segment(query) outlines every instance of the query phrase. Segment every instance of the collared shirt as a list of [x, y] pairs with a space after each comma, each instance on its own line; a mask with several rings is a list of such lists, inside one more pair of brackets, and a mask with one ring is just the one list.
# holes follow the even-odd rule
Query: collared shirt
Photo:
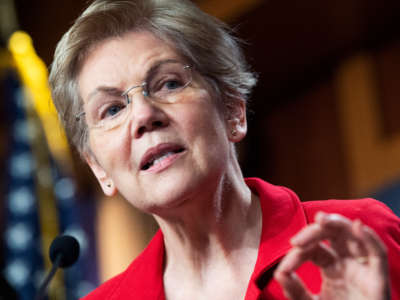
[[[392, 300], [400, 300], [400, 288], [398, 282], [400, 282], [400, 220], [383, 204], [373, 199], [353, 200], [333, 200], [301, 202], [295, 193], [287, 188], [273, 185], [256, 178], [247, 178], [246, 183], [253, 192], [259, 196], [261, 205], [263, 220], [261, 238], [256, 264], [248, 285], [245, 300], [285, 299], [279, 284], [273, 279], [273, 272], [279, 262], [291, 247], [289, 242], [290, 238], [302, 228], [313, 221], [317, 211], [324, 211], [328, 213], [339, 213], [351, 219], [358, 219], [375, 230], [386, 245], [388, 252], [392, 290]], [[162, 232], [158, 231], [148, 246], [123, 273], [109, 280], [83, 299], [90, 300], [100, 299], [115, 300], [128, 299], [165, 300], [163, 280], [165, 250]], [[321, 285], [321, 277], [319, 268], [310, 262], [305, 262], [296, 272], [307, 286], [314, 293], [319, 293]]]

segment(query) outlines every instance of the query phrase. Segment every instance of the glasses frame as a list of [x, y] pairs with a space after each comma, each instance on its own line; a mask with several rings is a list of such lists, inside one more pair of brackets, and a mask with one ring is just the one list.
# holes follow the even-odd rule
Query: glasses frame
[[[137, 84], [132, 86], [127, 89], [122, 93], [121, 92], [121, 97], [125, 97], [127, 105], [130, 105], [132, 101], [130, 97], [129, 98], [129, 93], [134, 89], [138, 88], [142, 88], [142, 95], [146, 98], [151, 98], [151, 96], [147, 88], [148, 86], [148, 79], [140, 84]], [[76, 114], [75, 115], [75, 120], [78, 122], [82, 120], [82, 117], [86, 115], [86, 111], [82, 111]], [[184, 90], [193, 80], [193, 75], [194, 74], [190, 73], [190, 80], [183, 86], [179, 89]], [[183, 69], [192, 71], [193, 69], [193, 65], [183, 64], [182, 63]], [[180, 63], [178, 62], [170, 62], [172, 63]]]

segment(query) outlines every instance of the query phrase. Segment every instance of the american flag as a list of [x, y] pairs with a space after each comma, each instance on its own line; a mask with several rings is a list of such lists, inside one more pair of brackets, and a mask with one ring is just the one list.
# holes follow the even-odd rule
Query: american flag
[[51, 151], [43, 127], [43, 122], [39, 117], [32, 100], [32, 92], [21, 79], [19, 70], [8, 68], [1, 72], [0, 82], [2, 86], [0, 98], [4, 117], [3, 122], [7, 129], [7, 134], [3, 137], [2, 144], [6, 157], [1, 176], [3, 184], [2, 214], [3, 234], [3, 256], [2, 273], [3, 281], [0, 292], [0, 299], [12, 299], [12, 295], [7, 293], [5, 287], [9, 285], [15, 292], [15, 299], [32, 300], [51, 265], [48, 258], [48, 246], [57, 234], [68, 234], [77, 238], [81, 247], [81, 256], [77, 263], [63, 272], [59, 271], [48, 291], [49, 299], [58, 299], [75, 300], [85, 295], [98, 284], [93, 237], [94, 201], [83, 201], [83, 196], [79, 193], [72, 175], [60, 166]]

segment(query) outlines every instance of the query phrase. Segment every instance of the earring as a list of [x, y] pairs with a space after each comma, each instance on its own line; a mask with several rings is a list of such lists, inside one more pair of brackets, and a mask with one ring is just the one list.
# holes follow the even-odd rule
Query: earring
[[111, 183], [107, 183], [106, 185], [109, 189], [111, 187]]

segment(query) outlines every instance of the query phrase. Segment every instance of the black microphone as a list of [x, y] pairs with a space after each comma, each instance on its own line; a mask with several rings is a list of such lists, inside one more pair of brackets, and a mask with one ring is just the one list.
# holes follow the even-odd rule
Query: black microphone
[[51, 280], [54, 276], [56, 272], [59, 267], [64, 268], [68, 267], [75, 263], [79, 256], [80, 249], [78, 241], [74, 237], [67, 235], [63, 235], [55, 238], [51, 244], [49, 251], [49, 255], [53, 265], [51, 270], [41, 285], [37, 294], [36, 295], [35, 300], [41, 300], [45, 295], [46, 290]]

